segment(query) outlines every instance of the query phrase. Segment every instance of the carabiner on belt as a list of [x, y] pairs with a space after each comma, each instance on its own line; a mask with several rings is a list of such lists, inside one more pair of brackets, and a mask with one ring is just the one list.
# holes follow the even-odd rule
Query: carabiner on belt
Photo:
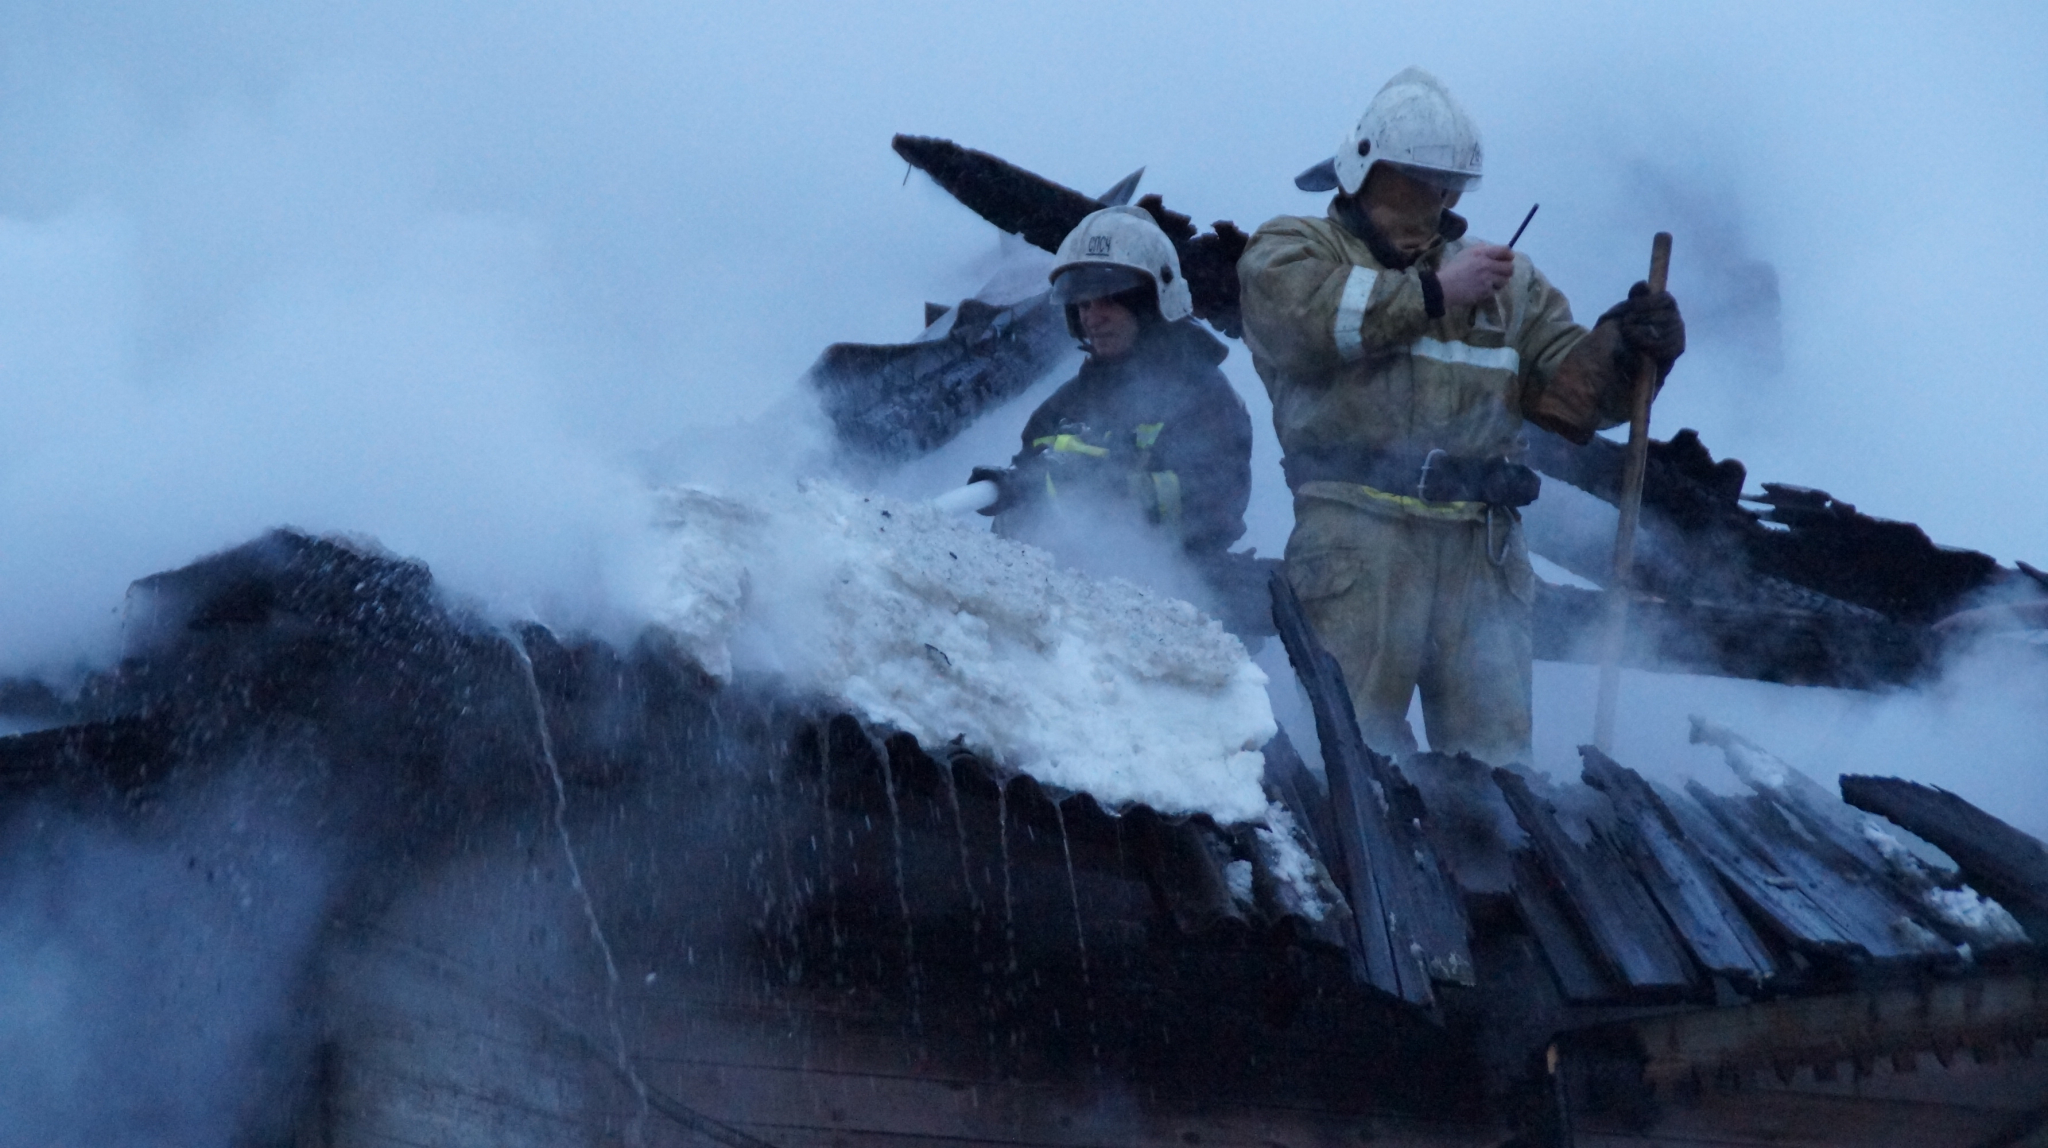
[[1426, 502], [1432, 501], [1427, 494], [1429, 477], [1433, 466], [1438, 459], [1446, 456], [1446, 451], [1440, 448], [1436, 448], [1429, 451], [1420, 469], [1416, 491], [1416, 497], [1420, 500]]

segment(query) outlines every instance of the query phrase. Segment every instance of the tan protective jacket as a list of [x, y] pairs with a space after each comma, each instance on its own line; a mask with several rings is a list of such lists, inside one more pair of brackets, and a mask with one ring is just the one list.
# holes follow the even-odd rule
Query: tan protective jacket
[[[1630, 387], [1614, 323], [1589, 331], [1573, 322], [1564, 297], [1519, 253], [1508, 284], [1482, 304], [1431, 317], [1422, 275], [1465, 246], [1462, 219], [1446, 214], [1442, 240], [1409, 268], [1389, 270], [1363, 239], [1338, 221], [1336, 204], [1329, 219], [1282, 217], [1260, 227], [1238, 264], [1246, 344], [1272, 399], [1278, 439], [1289, 458], [1341, 458], [1379, 451], [1409, 460], [1433, 449], [1467, 460], [1516, 457], [1525, 417], [1582, 442], [1596, 428], [1624, 420]], [[1415, 489], [1387, 491], [1358, 482], [1310, 480], [1298, 484], [1285, 568], [1311, 623], [1343, 668], [1365, 740], [1381, 752], [1406, 753], [1416, 744], [1405, 717], [1419, 685], [1431, 747], [1443, 752], [1466, 751], [1495, 764], [1528, 759], [1531, 725], [1531, 604], [1535, 587], [1517, 515], [1475, 502], [1423, 502]]]
[[1433, 318], [1427, 313], [1422, 275], [1467, 245], [1462, 220], [1446, 212], [1447, 236], [1406, 270], [1387, 270], [1366, 243], [1337, 221], [1332, 218], [1279, 217], [1258, 229], [1239, 263], [1245, 341], [1273, 402], [1275, 427], [1284, 453], [1295, 454], [1342, 446], [1388, 449], [1440, 449], [1460, 458], [1514, 457], [1525, 417], [1582, 443], [1593, 430], [1625, 421], [1630, 381], [1616, 363], [1614, 334], [1605, 326], [1594, 336], [1573, 321], [1567, 299], [1519, 252], [1508, 285], [1482, 304]]

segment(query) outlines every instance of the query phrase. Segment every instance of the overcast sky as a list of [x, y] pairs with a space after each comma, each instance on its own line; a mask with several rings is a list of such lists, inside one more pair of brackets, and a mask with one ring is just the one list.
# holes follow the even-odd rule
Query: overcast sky
[[[1328, 151], [1387, 75], [1414, 62], [1443, 76], [1480, 122], [1490, 174], [1464, 205], [1479, 234], [1500, 238], [1539, 200], [1523, 249], [1592, 317], [1642, 275], [1652, 230], [1675, 231], [1674, 287], [1692, 315], [1693, 343], [1655, 415], [1659, 435], [1689, 424], [1759, 478], [1821, 486], [1873, 513], [1921, 521], [1938, 540], [2048, 563], [2048, 506], [2038, 428], [2048, 424], [2048, 371], [2036, 347], [2048, 283], [2048, 21], [2037, 5], [1719, 4], [1703, 6], [1471, 4], [804, 4], [147, 2], [0, 6], [0, 633], [0, 665], [62, 661], [101, 635], [127, 581], [284, 523], [369, 534], [501, 607], [571, 618], [616, 592], [615, 552], [636, 518], [628, 460], [660, 444], [772, 413], [826, 342], [908, 338], [925, 302], [971, 290], [993, 230], [904, 168], [887, 147], [894, 131], [951, 136], [1092, 192], [1142, 163], [1147, 188], [1202, 222], [1321, 210], [1289, 180]], [[1783, 302], [1776, 322], [1747, 286], [1774, 278]]]

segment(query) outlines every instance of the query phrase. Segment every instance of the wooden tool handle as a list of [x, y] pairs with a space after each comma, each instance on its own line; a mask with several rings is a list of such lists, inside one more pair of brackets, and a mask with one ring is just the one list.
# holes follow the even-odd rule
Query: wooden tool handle
[[[1639, 366], [1633, 397], [1632, 412], [1611, 580], [1607, 590], [1607, 624], [1595, 716], [1594, 746], [1611, 755], [1618, 700], [1619, 664], [1624, 649], [1633, 565], [1633, 552], [1646, 470], [1650, 408], [1658, 383], [1658, 365], [1646, 357]], [[1661, 231], [1654, 236], [1648, 285], [1653, 294], [1666, 291], [1672, 236]]]

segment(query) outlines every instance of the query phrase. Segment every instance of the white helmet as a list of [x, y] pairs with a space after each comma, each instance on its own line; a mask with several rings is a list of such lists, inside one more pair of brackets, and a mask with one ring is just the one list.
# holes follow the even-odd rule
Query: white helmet
[[1087, 215], [1061, 242], [1051, 274], [1053, 302], [1064, 307], [1143, 286], [1153, 287], [1161, 317], [1172, 322], [1192, 315], [1192, 301], [1174, 246], [1145, 209], [1129, 206], [1111, 206]]
[[1477, 185], [1482, 172], [1481, 147], [1473, 120], [1438, 79], [1420, 68], [1408, 67], [1392, 78], [1375, 96], [1361, 118], [1339, 146], [1333, 162], [1336, 182], [1346, 194], [1356, 194], [1374, 163], [1388, 162], [1410, 175], [1449, 191], [1460, 192]]

